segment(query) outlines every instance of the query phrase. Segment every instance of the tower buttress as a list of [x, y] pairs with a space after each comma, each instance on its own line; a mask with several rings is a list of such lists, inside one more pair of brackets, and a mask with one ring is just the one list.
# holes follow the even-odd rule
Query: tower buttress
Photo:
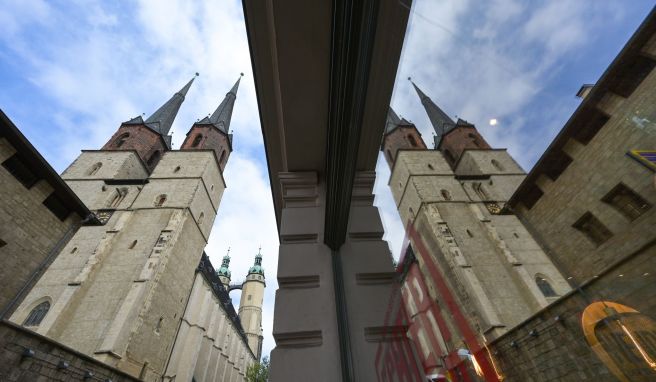
[[209, 149], [214, 150], [221, 169], [223, 172], [229, 156], [232, 151], [232, 134], [230, 131], [230, 126], [231, 118], [242, 73], [240, 77], [226, 95], [224, 99], [211, 116], [205, 118], [195, 123], [189, 131], [181, 147], [181, 150], [194, 150]]
[[144, 121], [141, 115], [123, 123], [110, 139], [102, 148], [102, 150], [135, 150], [151, 173], [161, 158], [163, 152], [171, 149], [171, 137], [169, 131], [180, 107], [184, 100], [187, 93], [195, 78], [194, 77], [179, 91], [173, 95], [170, 99], [149, 117]]
[[455, 122], [425, 94], [420, 90], [414, 82], [409, 78], [412, 83], [431, 122], [436, 133], [434, 145], [436, 149], [444, 153], [445, 158], [451, 167], [454, 168], [462, 154], [467, 149], [491, 149], [489, 145], [481, 135], [473, 124], [461, 119]]
[[259, 361], [261, 356], [263, 339], [261, 323], [262, 321], [262, 309], [264, 290], [266, 285], [265, 282], [264, 270], [261, 265], [262, 261], [262, 256], [259, 250], [254, 263], [254, 264], [249, 270], [247, 277], [242, 287], [242, 292], [240, 300], [239, 315], [243, 328], [246, 334], [249, 346]]
[[383, 144], [381, 148], [390, 168], [392, 168], [398, 151], [402, 149], [407, 150], [425, 150], [427, 147], [415, 125], [404, 119], [400, 119], [391, 107], [389, 106], [385, 131], [383, 139]]

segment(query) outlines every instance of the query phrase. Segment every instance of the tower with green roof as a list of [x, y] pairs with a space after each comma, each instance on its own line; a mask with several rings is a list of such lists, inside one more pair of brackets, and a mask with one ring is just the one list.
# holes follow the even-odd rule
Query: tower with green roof
[[246, 334], [249, 346], [259, 360], [261, 354], [263, 337], [261, 324], [262, 320], [262, 309], [264, 290], [266, 285], [264, 271], [262, 264], [261, 247], [255, 258], [254, 264], [249, 270], [245, 281], [242, 286], [242, 292], [240, 300], [239, 314], [242, 326]]

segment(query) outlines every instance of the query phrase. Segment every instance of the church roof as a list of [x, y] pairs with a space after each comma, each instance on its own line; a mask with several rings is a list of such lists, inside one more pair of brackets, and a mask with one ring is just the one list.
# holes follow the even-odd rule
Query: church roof
[[201, 119], [197, 124], [212, 124], [221, 131], [226, 134], [229, 134], [230, 123], [240, 81], [243, 74], [243, 72], [220, 104], [211, 116]]
[[435, 141], [436, 148], [439, 144], [442, 136], [450, 131], [455, 127], [456, 123], [425, 94], [410, 78], [407, 78], [411, 81], [414, 88], [417, 93], [434, 129], [436, 134]]
[[219, 276], [223, 276], [228, 278], [229, 280], [231, 277], [231, 273], [229, 269], [230, 257], [227, 253], [223, 258], [222, 264], [217, 273]]

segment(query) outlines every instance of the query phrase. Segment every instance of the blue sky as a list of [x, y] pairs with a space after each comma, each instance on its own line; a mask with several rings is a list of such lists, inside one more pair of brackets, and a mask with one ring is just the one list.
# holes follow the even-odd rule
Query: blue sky
[[[130, 2], [14, 0], [0, 0], [0, 106], [53, 166], [61, 173], [83, 149], [99, 149], [122, 122], [142, 113], [150, 114], [198, 71], [200, 75], [190, 91], [174, 125], [174, 148], [178, 147], [192, 123], [213, 111], [242, 71], [244, 75], [231, 122], [236, 144], [225, 173], [227, 185], [207, 251], [215, 265], [231, 246], [233, 279], [243, 279], [261, 244], [268, 281], [264, 309], [265, 354], [275, 346], [271, 335], [278, 243], [241, 6], [239, 1], [146, 0]], [[415, 123], [427, 141], [431, 141], [431, 126], [407, 79], [408, 75], [449, 114], [474, 122], [493, 147], [505, 147], [528, 171], [580, 102], [574, 95], [582, 83], [594, 83], [655, 4], [650, 0], [545, 0], [541, 1], [499, 0], [415, 0], [392, 101], [396, 112]], [[387, 186], [389, 171], [384, 160], [379, 160], [376, 204], [380, 207], [393, 255], [398, 258], [403, 231]], [[500, 123], [492, 128], [487, 122], [496, 117]]]

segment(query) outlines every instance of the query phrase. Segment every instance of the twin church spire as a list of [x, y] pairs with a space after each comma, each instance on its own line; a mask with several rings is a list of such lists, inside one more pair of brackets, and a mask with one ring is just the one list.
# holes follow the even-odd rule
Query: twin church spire
[[[172, 149], [170, 130], [182, 104], [198, 73], [151, 115], [145, 120], [139, 116], [123, 123], [119, 129], [103, 147], [102, 150], [129, 150], [136, 151], [147, 169], [151, 173], [164, 152]], [[182, 150], [197, 149], [209, 149], [214, 151], [223, 171], [229, 154], [232, 150], [232, 137], [230, 133], [230, 122], [242, 73], [240, 77], [212, 115], [194, 124], [190, 130], [181, 148]], [[205, 127], [214, 127], [214, 131], [199, 132]], [[189, 141], [191, 132], [195, 140]]]

